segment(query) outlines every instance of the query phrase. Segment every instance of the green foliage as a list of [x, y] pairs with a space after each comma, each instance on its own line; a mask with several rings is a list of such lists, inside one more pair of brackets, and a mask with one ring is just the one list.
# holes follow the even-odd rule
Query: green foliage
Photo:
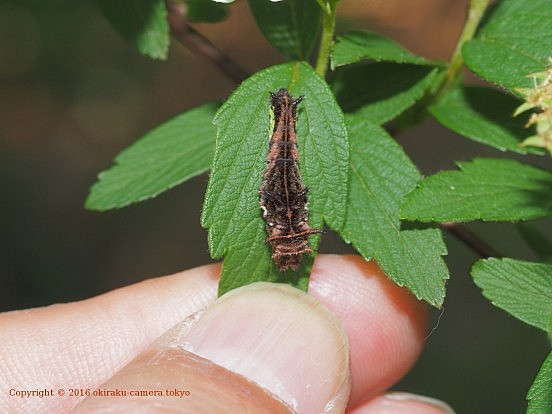
[[86, 208], [94, 210], [105, 210], [122, 207], [153, 197], [192, 177], [207, 171], [211, 163], [216, 133], [211, 121], [217, 108], [216, 104], [208, 103], [179, 115], [169, 120], [149, 133], [119, 154], [115, 160], [115, 165], [99, 175], [99, 181], [94, 184], [86, 201]]
[[436, 63], [419, 56], [413, 54], [395, 42], [383, 36], [372, 32], [362, 31], [352, 31], [338, 37], [333, 49], [331, 60], [332, 68], [358, 62], [364, 59], [370, 59], [376, 61], [383, 61], [424, 65], [435, 65]]
[[471, 271], [475, 282], [482, 290], [484, 295], [496, 306], [506, 311], [527, 324], [534, 326], [544, 331], [548, 331], [548, 325], [552, 312], [552, 265], [528, 262], [506, 258], [501, 259], [491, 258], [477, 261]]
[[428, 226], [406, 226], [400, 222], [399, 209], [405, 195], [415, 187], [417, 181], [421, 178], [420, 174], [398, 144], [380, 127], [357, 116], [347, 116], [347, 123], [351, 145], [351, 155], [350, 170], [351, 179], [349, 197], [347, 203], [347, 218], [342, 233], [343, 238], [349, 242], [367, 259], [375, 258], [387, 275], [401, 286], [407, 286], [418, 297], [438, 307], [442, 304], [445, 292], [444, 280], [448, 278], [447, 269], [441, 257], [447, 252], [438, 229]]
[[257, 23], [260, 29], [274, 47], [290, 60], [307, 60], [312, 50], [320, 29], [322, 11], [314, 0], [289, 0], [277, 2], [250, 0], [249, 5]]
[[547, 58], [551, 55], [552, 35], [552, 9], [550, 0], [534, 0], [530, 1], [508, 0], [503, 0], [490, 15], [486, 23], [474, 39], [466, 43], [463, 48], [464, 59], [468, 67], [482, 78], [502, 86], [515, 93], [517, 88], [527, 88], [532, 86], [531, 79], [526, 76], [535, 72], [542, 71], [548, 64]]
[[[301, 275], [278, 275], [270, 272], [269, 246], [265, 243], [266, 235], [259, 205], [259, 189], [264, 169], [270, 134], [270, 109], [269, 92], [286, 86], [294, 96], [305, 96], [298, 109], [297, 131], [299, 150], [301, 157], [300, 168], [303, 181], [309, 188], [310, 225], [315, 228], [321, 228], [324, 222], [334, 229], [342, 228], [346, 206], [347, 176], [349, 149], [343, 115], [327, 85], [310, 67], [302, 63], [287, 63], [265, 69], [255, 74], [241, 85], [218, 111], [214, 121], [217, 126], [217, 140], [214, 159], [202, 217], [202, 224], [209, 229], [209, 245], [214, 258], [225, 256], [219, 292], [223, 293], [229, 289], [259, 280], [274, 280], [278, 278], [286, 281], [301, 280]], [[316, 237], [312, 237], [314, 248], [317, 243]]]
[[444, 171], [427, 178], [419, 183], [419, 187], [408, 195], [402, 209], [402, 217], [411, 220], [418, 220], [423, 222], [440, 221], [470, 221], [474, 220], [495, 221], [510, 221], [527, 220], [550, 216], [552, 212], [552, 200], [550, 193], [552, 186], [552, 172], [512, 160], [500, 159], [476, 159], [471, 162], [457, 163], [461, 171]]
[[419, 100], [430, 86], [435, 78], [436, 70], [430, 67], [383, 62], [379, 63], [365, 64], [344, 68], [338, 71], [333, 79], [332, 86], [337, 99], [345, 112], [355, 112], [375, 123], [382, 124], [395, 118]]
[[169, 45], [169, 26], [167, 20], [167, 13], [164, 0], [120, 0], [116, 1], [108, 0], [96, 0], [97, 4], [111, 24], [128, 40], [135, 43], [141, 53], [152, 58], [162, 59], [166, 59]]
[[486, 145], [502, 150], [506, 150], [521, 153], [526, 153], [530, 152], [544, 154], [542, 150], [531, 147], [521, 147], [520, 143], [532, 133], [532, 129], [525, 128], [528, 116], [512, 117], [513, 113], [519, 104], [519, 100], [498, 90], [485, 87], [458, 87], [446, 92], [439, 101], [430, 107], [431, 114], [441, 123], [448, 128], [464, 136]]
[[537, 376], [527, 395], [527, 399], [529, 402], [527, 414], [552, 414], [552, 353], [549, 353], [537, 375]]
[[[336, 72], [332, 79], [332, 87], [339, 102], [345, 112], [355, 112], [378, 124], [382, 124], [395, 118], [422, 98], [434, 81], [438, 70], [434, 68], [442, 65], [438, 62], [431, 61], [411, 53], [392, 40], [371, 32], [352, 31], [340, 36], [333, 48], [331, 58], [333, 68], [348, 65]], [[350, 65], [364, 60], [370, 60], [373, 62], [356, 65]]]

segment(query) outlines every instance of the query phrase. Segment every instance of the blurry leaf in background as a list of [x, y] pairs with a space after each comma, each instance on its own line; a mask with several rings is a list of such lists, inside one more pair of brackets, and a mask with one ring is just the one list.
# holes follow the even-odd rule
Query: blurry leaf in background
[[447, 91], [435, 104], [430, 107], [430, 111], [435, 118], [446, 127], [459, 134], [481, 143], [503, 151], [507, 150], [523, 154], [528, 153], [544, 154], [544, 150], [528, 147], [521, 147], [520, 143], [528, 136], [532, 134], [532, 129], [525, 128], [528, 116], [513, 117], [514, 112], [520, 101], [512, 96], [491, 88], [474, 86], [475, 87], [460, 87]]
[[355, 112], [375, 123], [382, 124], [395, 118], [419, 100], [435, 78], [436, 69], [424, 66], [390, 63], [382, 63], [362, 64], [338, 69], [332, 82], [332, 88], [338, 101], [345, 112]]
[[541, 230], [531, 223], [517, 223], [516, 226], [519, 232], [527, 244], [542, 262], [552, 263], [552, 243]]
[[351, 143], [351, 172], [347, 216], [341, 235], [346, 241], [351, 243], [366, 259], [375, 259], [387, 275], [399, 285], [408, 287], [416, 297], [438, 307], [442, 305], [445, 294], [445, 281], [448, 277], [448, 270], [441, 256], [447, 253], [439, 230], [431, 226], [409, 227], [400, 222], [399, 209], [406, 194], [414, 188], [421, 175], [400, 146], [380, 127], [360, 117], [348, 115], [346, 119]]
[[92, 210], [104, 210], [123, 207], [136, 202], [151, 198], [192, 177], [207, 171], [212, 160], [216, 131], [212, 122], [218, 104], [208, 103], [183, 113], [167, 121], [148, 133], [123, 151], [116, 157], [114, 166], [99, 174], [99, 180], [92, 187], [85, 206]]
[[[309, 187], [309, 221], [312, 228], [322, 228], [324, 222], [334, 229], [341, 228], [345, 216], [349, 151], [346, 131], [342, 113], [326, 83], [305, 63], [286, 63], [260, 71], [241, 84], [219, 110], [214, 121], [217, 127], [217, 140], [214, 160], [202, 214], [202, 226], [209, 228], [209, 246], [213, 258], [224, 257], [223, 271], [219, 289], [220, 294], [237, 287], [260, 280], [285, 281], [304, 288], [306, 275], [270, 274], [271, 263], [269, 247], [266, 243], [267, 237], [259, 203], [259, 191], [265, 166], [270, 134], [270, 91], [274, 92], [283, 87], [288, 88], [293, 97], [304, 96], [297, 113], [297, 135], [300, 158], [299, 165], [303, 183]], [[316, 249], [318, 236], [311, 239], [311, 246]]]
[[477, 220], [490, 221], [511, 221], [526, 220], [549, 216], [552, 212], [552, 172], [513, 160], [480, 158], [469, 162], [457, 162], [461, 171], [442, 171], [421, 181], [417, 189], [408, 194], [402, 208], [402, 218], [427, 222], [436, 221], [440, 222], [451, 221], [460, 222]]
[[98, 6], [105, 16], [117, 30], [128, 40], [135, 43], [141, 53], [155, 59], [166, 59], [170, 42], [166, 8], [164, 0], [95, 0]]
[[338, 37], [332, 51], [331, 61], [332, 69], [340, 66], [358, 62], [364, 59], [370, 59], [376, 61], [389, 61], [397, 63], [405, 63], [423, 65], [435, 65], [436, 63], [419, 56], [413, 54], [397, 43], [390, 39], [373, 32], [363, 31], [352, 31]]
[[490, 258], [477, 261], [473, 266], [471, 271], [474, 281], [482, 290], [484, 296], [490, 300], [493, 304], [526, 323], [544, 331], [548, 331], [548, 324], [552, 311], [552, 265], [522, 261], [509, 258]]
[[186, 16], [189, 21], [194, 22], [207, 22], [212, 23], [222, 21], [228, 16], [228, 8], [227, 4], [217, 2], [210, 0], [185, 0], [187, 8], [186, 9]]
[[249, 6], [259, 28], [272, 45], [287, 58], [291, 60], [308, 60], [321, 27], [321, 9], [314, 0], [290, 0], [275, 2], [264, 0], [249, 0]]
[[515, 93], [517, 88], [527, 88], [532, 86], [532, 80], [526, 76], [542, 70], [548, 65], [548, 58], [552, 52], [552, 9], [550, 0], [534, 0], [530, 1], [508, 0], [502, 0], [492, 12], [487, 22], [474, 38], [463, 46], [463, 54], [466, 64], [471, 70], [484, 79], [502, 86]]

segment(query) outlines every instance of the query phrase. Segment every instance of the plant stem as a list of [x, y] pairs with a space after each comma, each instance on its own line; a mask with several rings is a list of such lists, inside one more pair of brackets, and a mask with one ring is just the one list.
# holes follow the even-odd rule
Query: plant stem
[[460, 36], [450, 60], [443, 83], [439, 89], [438, 95], [449, 88], [453, 84], [458, 73], [461, 69], [463, 65], [462, 46], [468, 41], [472, 39], [477, 29], [490, 0], [471, 0], [465, 25]]
[[323, 9], [322, 33], [321, 35], [320, 44], [315, 70], [323, 79], [326, 74], [330, 55], [333, 44], [333, 40], [335, 28], [335, 22], [337, 1], [333, 0], [327, 1], [327, 7]]
[[168, 13], [168, 20], [171, 32], [174, 38], [193, 53], [206, 59], [212, 62], [230, 79], [235, 83], [239, 84], [248, 77], [248, 74], [219, 49], [208, 40], [189, 25], [185, 17], [184, 4], [168, 1], [167, 0], [166, 5]]
[[454, 235], [458, 239], [469, 247], [482, 258], [495, 257], [503, 257], [500, 253], [481, 239], [469, 229], [465, 226], [458, 223], [450, 222], [445, 222], [440, 224], [440, 227]]

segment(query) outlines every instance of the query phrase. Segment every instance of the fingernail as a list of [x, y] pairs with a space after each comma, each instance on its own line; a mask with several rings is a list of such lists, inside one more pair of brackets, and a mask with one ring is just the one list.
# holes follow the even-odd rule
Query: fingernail
[[207, 309], [185, 335], [181, 344], [185, 349], [252, 380], [279, 398], [296, 411], [304, 413], [330, 413], [345, 407], [350, 387], [349, 380], [349, 357], [347, 337], [338, 319], [315, 299], [296, 289], [282, 284], [257, 283], [233, 291], [225, 295]]
[[[405, 402], [409, 404], [409, 412], [415, 414], [415, 409], [412, 403], [417, 403], [420, 407], [421, 412], [425, 413], [434, 412], [432, 411], [428, 411], [428, 407], [434, 409], [435, 414], [455, 414], [455, 411], [449, 405], [442, 401], [434, 398], [403, 392], [392, 392], [385, 394], [384, 398], [390, 401], [397, 403]], [[401, 410], [396, 412], [402, 412]]]

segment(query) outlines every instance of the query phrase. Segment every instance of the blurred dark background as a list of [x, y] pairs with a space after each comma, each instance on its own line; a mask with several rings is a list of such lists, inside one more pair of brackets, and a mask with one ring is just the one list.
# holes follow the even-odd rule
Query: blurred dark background
[[[209, 262], [206, 231], [198, 224], [207, 178], [204, 174], [154, 199], [120, 210], [103, 213], [84, 211], [83, 203], [99, 172], [110, 166], [116, 154], [154, 126], [179, 113], [207, 101], [225, 99], [235, 86], [209, 62], [203, 61], [173, 41], [167, 61], [153, 61], [142, 56], [111, 28], [91, 2], [0, 0], [0, 310], [7, 311], [82, 299], [154, 276], [167, 274]], [[445, 233], [451, 278], [443, 311], [434, 311], [427, 347], [415, 369], [394, 389], [419, 393], [446, 400], [460, 413], [524, 413], [526, 393], [549, 347], [545, 336], [490, 305], [470, 279], [469, 268], [478, 257], [451, 236]], [[424, 57], [448, 59], [464, 22], [467, 0], [419, 0], [411, 3], [398, 0], [342, 0], [338, 29], [366, 28], [386, 34]], [[232, 6], [229, 20], [218, 24], [195, 24], [196, 28], [250, 73], [284, 60], [263, 38], [250, 15], [246, 1]], [[462, 139], [430, 120], [406, 132], [398, 139], [425, 175], [454, 166], [453, 161], [480, 156], [500, 156], [504, 154]], [[518, 258], [535, 260], [512, 225], [474, 224], [470, 228], [500, 251]], [[351, 252], [335, 235], [325, 235], [321, 248], [323, 252]], [[550, 221], [540, 221], [534, 226], [550, 228]], [[544, 160], [532, 157], [528, 161], [542, 164]]]

